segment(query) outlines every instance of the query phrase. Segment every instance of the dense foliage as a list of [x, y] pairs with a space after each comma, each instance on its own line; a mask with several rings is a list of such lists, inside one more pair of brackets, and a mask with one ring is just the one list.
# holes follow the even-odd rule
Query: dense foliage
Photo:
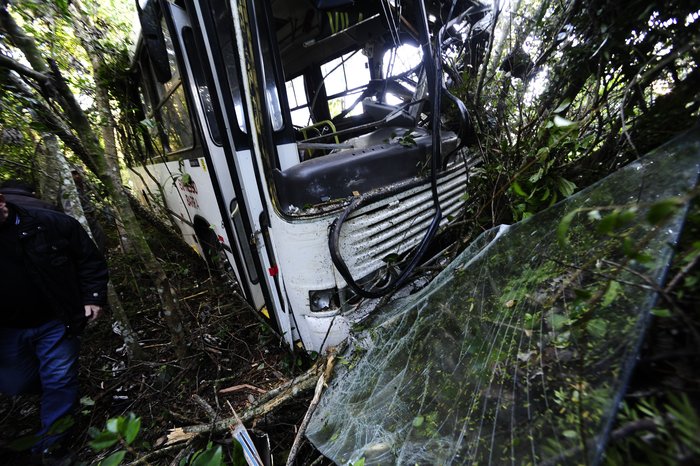
[[663, 143], [696, 123], [699, 109], [700, 12], [693, 1], [650, 2], [642, 1], [612, 2], [558, 2], [544, 0], [540, 2], [519, 1], [506, 4], [500, 9], [486, 66], [477, 73], [466, 73], [462, 91], [478, 130], [477, 148], [486, 162], [480, 177], [481, 195], [476, 213], [480, 222], [488, 224], [522, 218], [553, 203]]
[[[3, 19], [10, 18], [31, 38], [41, 55], [39, 59], [45, 67], [54, 66], [71, 91], [77, 96], [78, 102], [93, 126], [97, 129], [101, 123], [95, 104], [95, 79], [86, 51], [79, 41], [74, 22], [80, 13], [92, 18], [97, 27], [91, 29], [93, 41], [108, 60], [113, 61], [125, 56], [131, 40], [132, 21], [135, 17], [134, 6], [131, 2], [110, 1], [106, 2], [47, 2], [31, 0], [22, 0], [5, 3], [2, 14]], [[0, 77], [2, 84], [0, 91], [0, 131], [2, 135], [0, 142], [3, 158], [0, 168], [0, 179], [18, 178], [30, 181], [40, 187], [40, 178], [52, 174], [42, 173], [36, 158], [41, 152], [42, 133], [58, 131], [37, 114], [37, 109], [43, 105], [54, 111], [56, 116], [70, 129], [70, 122], [67, 115], [63, 114], [56, 94], [51, 94], [27, 78], [23, 78], [25, 85], [21, 87], [8, 79], [9, 70], [6, 64], [0, 67]], [[0, 51], [2, 55], [25, 65], [30, 64], [37, 57], [28, 57], [10, 31], [4, 26], [0, 31]], [[64, 150], [65, 154], [73, 164], [79, 166], [80, 162], [72, 150]]]

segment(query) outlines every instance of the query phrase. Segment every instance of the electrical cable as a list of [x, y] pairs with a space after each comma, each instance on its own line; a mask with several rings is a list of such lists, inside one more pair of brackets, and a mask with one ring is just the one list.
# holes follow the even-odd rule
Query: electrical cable
[[432, 149], [433, 153], [431, 157], [431, 190], [433, 203], [435, 211], [432, 221], [409, 263], [394, 281], [390, 281], [387, 285], [379, 289], [365, 290], [355, 281], [340, 253], [339, 247], [340, 233], [343, 224], [351, 213], [360, 207], [366, 198], [362, 195], [355, 196], [351, 202], [331, 225], [329, 235], [329, 248], [332, 260], [336, 268], [351, 289], [360, 296], [367, 298], [379, 298], [395, 290], [406, 281], [420, 261], [438, 230], [442, 217], [437, 186], [437, 173], [440, 166], [441, 156], [441, 148], [440, 113], [442, 89], [441, 50], [437, 49], [437, 59], [430, 45], [427, 11], [423, 2], [419, 2], [423, 29], [425, 37], [425, 57], [432, 73], [430, 85], [432, 92]]

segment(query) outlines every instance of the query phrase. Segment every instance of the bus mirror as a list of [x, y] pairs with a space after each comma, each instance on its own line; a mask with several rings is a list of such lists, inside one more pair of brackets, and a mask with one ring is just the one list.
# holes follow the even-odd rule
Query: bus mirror
[[137, 0], [137, 9], [142, 31], [143, 44], [146, 48], [156, 77], [159, 82], [164, 83], [168, 82], [172, 77], [169, 62], [167, 48], [160, 20], [159, 7], [158, 9], [157, 0], [150, 0], [146, 1], [144, 6]]

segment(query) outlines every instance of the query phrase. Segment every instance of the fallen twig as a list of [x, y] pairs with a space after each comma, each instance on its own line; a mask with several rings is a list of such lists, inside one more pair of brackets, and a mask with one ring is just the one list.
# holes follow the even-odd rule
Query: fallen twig
[[[178, 444], [174, 444], [172, 445], [168, 445], [158, 449], [148, 454], [143, 456], [128, 464], [127, 466], [132, 466], [147, 465], [152, 460], [160, 457], [170, 452], [179, 450], [183, 448], [183, 446]], [[190, 444], [188, 443], [185, 447]]]
[[319, 402], [321, 394], [326, 382], [330, 377], [334, 364], [335, 359], [334, 355], [330, 355], [326, 364], [326, 367], [324, 371], [320, 376], [316, 384], [314, 395], [309, 405], [309, 407], [300, 425], [289, 453], [286, 466], [291, 466], [294, 462], [309, 421]]
[[[244, 423], [273, 411], [286, 402], [312, 389], [315, 385], [320, 372], [322, 365], [318, 363], [305, 373], [285, 383], [261, 396], [252, 406], [240, 414], [239, 418]], [[193, 425], [171, 429], [167, 436], [166, 446], [188, 440], [202, 433], [214, 433], [226, 430], [232, 425], [236, 423], [236, 418], [232, 416], [209, 424]]]
[[694, 257], [694, 259], [686, 264], [673, 278], [668, 284], [664, 290], [667, 294], [673, 291], [683, 278], [697, 265], [700, 260], [700, 255]]
[[199, 406], [203, 408], [211, 420], [214, 421], [218, 417], [217, 413], [208, 402], [195, 393], [192, 398]]
[[252, 390], [265, 395], [266, 391], [262, 389], [249, 384], [242, 384], [224, 388], [219, 390], [218, 393], [223, 394], [230, 393], [241, 390], [246, 389]]

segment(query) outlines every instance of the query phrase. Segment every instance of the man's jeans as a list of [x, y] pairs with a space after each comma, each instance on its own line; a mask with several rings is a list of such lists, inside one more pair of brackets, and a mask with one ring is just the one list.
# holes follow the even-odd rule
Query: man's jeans
[[10, 395], [41, 392], [41, 416], [42, 428], [39, 433], [40, 443], [34, 448], [45, 449], [60, 439], [61, 435], [46, 435], [53, 424], [65, 416], [73, 414], [77, 406], [79, 397], [78, 370], [79, 338], [65, 335], [65, 326], [55, 319], [38, 327], [25, 329], [0, 328], [0, 392]]

